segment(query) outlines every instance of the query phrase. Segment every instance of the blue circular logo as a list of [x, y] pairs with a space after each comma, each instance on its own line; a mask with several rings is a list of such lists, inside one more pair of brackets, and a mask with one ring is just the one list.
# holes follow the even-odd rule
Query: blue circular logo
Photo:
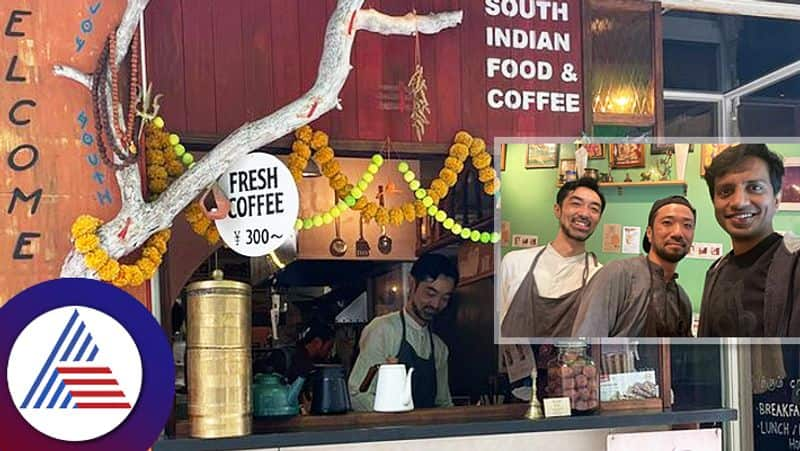
[[6, 432], [0, 435], [0, 450], [20, 449], [77, 450], [85, 451], [102, 450], [139, 451], [152, 447], [166, 423], [173, 404], [175, 371], [171, 349], [165, 334], [150, 312], [137, 300], [122, 290], [111, 285], [88, 279], [57, 279], [33, 286], [14, 297], [0, 309], [0, 365], [6, 369], [4, 386], [0, 391], [0, 422]]

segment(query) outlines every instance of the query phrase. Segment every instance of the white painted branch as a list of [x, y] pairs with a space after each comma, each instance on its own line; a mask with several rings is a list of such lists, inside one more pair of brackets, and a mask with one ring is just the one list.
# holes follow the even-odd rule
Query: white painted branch
[[410, 13], [400, 17], [387, 15], [373, 9], [359, 11], [356, 18], [356, 29], [388, 35], [412, 35], [418, 31], [423, 34], [436, 34], [444, 29], [449, 28], [461, 23], [463, 16], [463, 11], [448, 12], [426, 15], [421, 15]]
[[[387, 34], [411, 35], [417, 29], [425, 33], [434, 33], [458, 25], [463, 17], [461, 12], [434, 14], [426, 16], [415, 16], [392, 17], [373, 11], [360, 10], [364, 0], [340, 0], [327, 25], [322, 55], [316, 80], [312, 88], [301, 97], [264, 118], [245, 124], [232, 133], [160, 195], [157, 201], [131, 208], [125, 203], [118, 216], [98, 230], [103, 246], [112, 257], [118, 258], [132, 252], [157, 231], [170, 227], [174, 218], [191, 202], [224, 173], [233, 161], [250, 152], [266, 145], [321, 116], [339, 105], [338, 96], [344, 85], [352, 68], [349, 61], [356, 31], [360, 29]], [[73, 250], [67, 258], [62, 269], [62, 277], [95, 277], [87, 268], [79, 254]], [[128, 218], [132, 219], [125, 242], [116, 235], [125, 225]], [[128, 173], [120, 170], [120, 183], [128, 183], [139, 174]]]
[[54, 65], [53, 73], [57, 76], [63, 77], [77, 82], [85, 87], [90, 90], [92, 89], [92, 77], [74, 68], [68, 66], [58, 65]]
[[136, 30], [138, 27], [141, 16], [150, 0], [128, 0], [128, 4], [124, 13], [117, 31], [117, 45], [116, 54], [114, 57], [114, 65], [119, 66], [128, 52], [129, 47]]

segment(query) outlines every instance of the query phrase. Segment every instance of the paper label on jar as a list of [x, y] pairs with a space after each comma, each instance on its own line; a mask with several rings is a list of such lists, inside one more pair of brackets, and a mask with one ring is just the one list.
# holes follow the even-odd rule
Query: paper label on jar
[[544, 411], [545, 417], [571, 416], [571, 405], [569, 397], [557, 397], [555, 398], [548, 398], [544, 399]]

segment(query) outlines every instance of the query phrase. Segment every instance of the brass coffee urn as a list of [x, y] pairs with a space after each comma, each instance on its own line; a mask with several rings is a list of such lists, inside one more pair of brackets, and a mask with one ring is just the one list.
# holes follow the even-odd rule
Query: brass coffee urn
[[241, 436], [250, 434], [252, 429], [251, 370], [251, 306], [252, 290], [249, 284], [223, 279], [222, 271], [215, 270], [211, 280], [196, 282], [187, 286], [187, 334], [188, 412], [190, 423], [190, 436], [198, 438], [217, 438]]

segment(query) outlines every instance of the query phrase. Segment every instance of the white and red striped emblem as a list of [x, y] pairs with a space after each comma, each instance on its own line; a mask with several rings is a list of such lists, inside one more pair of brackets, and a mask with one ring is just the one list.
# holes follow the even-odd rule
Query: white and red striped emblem
[[125, 400], [125, 395], [118, 382], [108, 367], [77, 366], [73, 367], [67, 366], [59, 366], [56, 370], [63, 379], [64, 383], [75, 403], [75, 408], [98, 409], [131, 408], [130, 404]]
[[104, 435], [122, 423], [132, 411], [141, 393], [143, 368], [138, 348], [128, 332], [113, 318], [98, 310], [84, 307], [63, 307], [43, 314], [28, 325], [18, 337], [11, 352], [8, 376], [10, 392], [20, 414], [39, 431], [54, 438], [67, 441], [84, 441]]

